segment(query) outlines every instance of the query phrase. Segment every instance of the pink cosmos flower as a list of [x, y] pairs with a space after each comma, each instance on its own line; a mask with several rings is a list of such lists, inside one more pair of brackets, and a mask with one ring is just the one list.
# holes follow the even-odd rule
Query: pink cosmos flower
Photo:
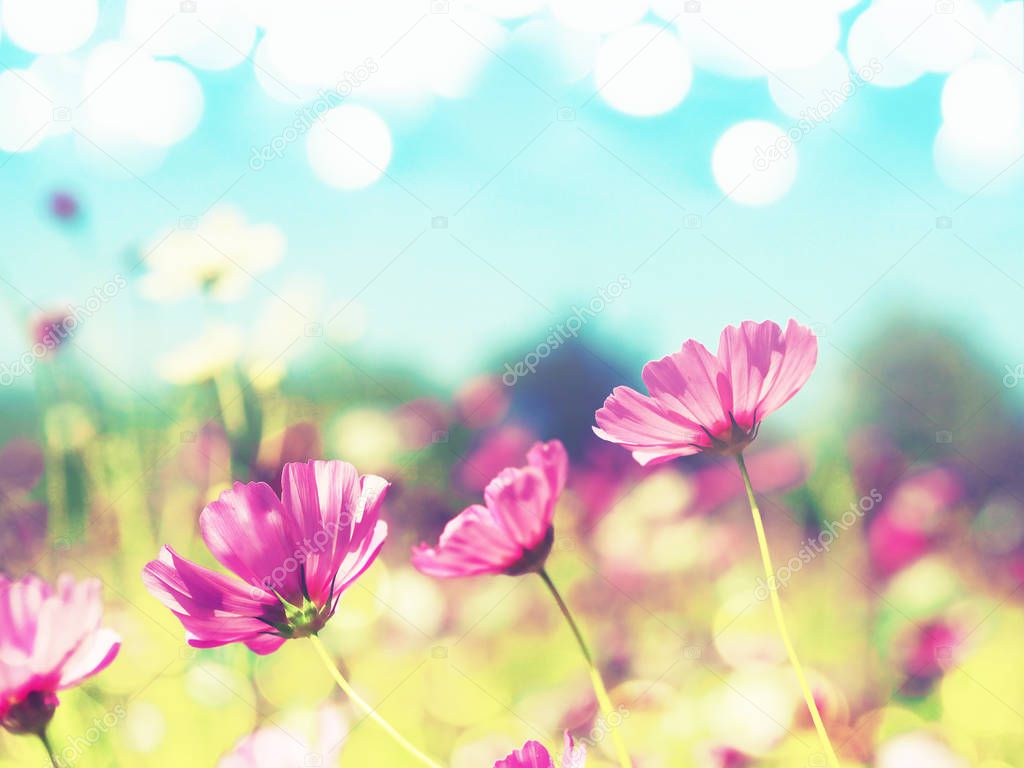
[[427, 575], [449, 578], [489, 574], [517, 575], [540, 570], [550, 552], [554, 535], [552, 520], [556, 503], [566, 481], [568, 470], [568, 456], [560, 440], [545, 443], [536, 443], [527, 453], [527, 467], [503, 469], [487, 486], [484, 492], [484, 505], [472, 505], [448, 522], [435, 548], [422, 544], [413, 550], [412, 562], [416, 568]]
[[278, 498], [266, 483], [237, 483], [204, 509], [199, 521], [204, 541], [216, 559], [239, 578], [234, 579], [188, 561], [166, 546], [143, 570], [143, 580], [150, 592], [175, 614], [184, 627], [190, 646], [204, 649], [240, 641], [259, 655], [274, 652], [287, 639], [316, 634], [333, 615], [340, 595], [374, 562], [387, 535], [387, 524], [378, 517], [389, 483], [374, 475], [360, 476], [353, 466], [340, 460], [285, 464], [282, 475], [282, 498]]
[[[537, 741], [528, 741], [522, 749], [515, 751], [502, 760], [495, 763], [493, 768], [556, 768], [554, 762], [546, 748]], [[565, 744], [562, 760], [562, 768], [584, 768], [586, 753], [585, 746], [576, 747], [570, 734], [566, 731], [564, 736]]]
[[644, 395], [626, 386], [617, 387], [597, 412], [595, 432], [601, 438], [628, 448], [641, 465], [654, 464], [705, 451], [724, 453], [738, 453], [755, 438], [760, 422], [791, 399], [809, 378], [817, 359], [817, 340], [809, 329], [791, 319], [784, 332], [775, 322], [743, 322], [739, 327], [729, 326], [722, 331], [717, 355], [713, 355], [701, 344], [693, 340], [686, 341], [679, 352], [645, 364], [641, 376], [651, 396]]
[[56, 692], [75, 686], [106, 668], [115, 659], [120, 647], [120, 638], [112, 630], [100, 627], [103, 609], [100, 581], [93, 579], [77, 582], [69, 573], [58, 578], [55, 588], [40, 578], [30, 574], [14, 582], [0, 575], [0, 725], [14, 733], [41, 735], [52, 717], [59, 700]]

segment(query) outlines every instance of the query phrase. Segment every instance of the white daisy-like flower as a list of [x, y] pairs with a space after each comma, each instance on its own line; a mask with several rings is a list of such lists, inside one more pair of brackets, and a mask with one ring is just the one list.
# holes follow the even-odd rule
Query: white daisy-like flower
[[281, 232], [270, 224], [250, 224], [241, 213], [231, 208], [218, 208], [205, 215], [194, 226], [187, 220], [178, 228], [160, 236], [145, 249], [144, 260], [150, 271], [140, 280], [140, 289], [145, 296], [156, 301], [174, 301], [198, 294], [205, 294], [218, 301], [226, 302], [235, 301], [243, 296], [256, 276], [275, 265], [282, 259], [285, 249], [285, 239]]

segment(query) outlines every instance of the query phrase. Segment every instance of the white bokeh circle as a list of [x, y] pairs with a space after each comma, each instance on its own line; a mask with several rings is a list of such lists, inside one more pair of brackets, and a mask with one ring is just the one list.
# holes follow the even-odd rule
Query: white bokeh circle
[[640, 21], [648, 12], [650, 4], [648, 0], [551, 0], [550, 5], [550, 12], [557, 21], [567, 27], [591, 32], [608, 33]]
[[2, 25], [7, 35], [14, 44], [23, 49], [38, 54], [67, 53], [80, 47], [90, 38], [96, 28], [99, 12], [97, 0], [5, 0], [2, 4]]
[[796, 177], [798, 165], [796, 149], [793, 141], [782, 128], [770, 122], [758, 120], [748, 120], [733, 125], [717, 141], [712, 154], [712, 172], [717, 185], [730, 200], [743, 205], [752, 206], [767, 205], [783, 197], [792, 185]]
[[778, 77], [769, 77], [769, 89], [773, 100], [780, 109], [794, 117], [802, 117], [807, 112], [821, 112], [824, 103], [837, 110], [849, 98], [851, 85], [855, 82], [845, 57], [837, 50], [832, 50], [820, 61], [809, 67], [780, 72]]
[[315, 174], [328, 185], [344, 189], [359, 189], [374, 183], [386, 170], [392, 156], [392, 142], [390, 130], [384, 120], [375, 112], [363, 106], [343, 105], [330, 110], [311, 127], [307, 141], [307, 158]]
[[652, 116], [669, 111], [681, 102], [689, 90], [692, 80], [692, 66], [685, 50], [674, 31], [651, 24], [640, 24], [625, 29], [609, 37], [601, 46], [596, 55], [594, 71], [595, 82], [604, 101], [617, 110], [631, 115]]

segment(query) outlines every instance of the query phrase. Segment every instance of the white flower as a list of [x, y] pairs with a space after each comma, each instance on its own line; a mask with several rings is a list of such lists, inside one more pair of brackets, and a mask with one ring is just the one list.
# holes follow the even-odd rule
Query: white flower
[[223, 325], [211, 325], [206, 328], [198, 338], [182, 345], [163, 357], [158, 364], [158, 373], [164, 379], [172, 383], [181, 385], [195, 383], [208, 380], [235, 363], [241, 354], [242, 346], [241, 333], [235, 328]]
[[285, 239], [278, 229], [268, 224], [249, 224], [239, 212], [229, 208], [218, 208], [204, 216], [193, 229], [186, 220], [183, 226], [162, 235], [146, 248], [144, 258], [150, 271], [140, 282], [141, 292], [149, 298], [158, 301], [173, 301], [203, 292], [220, 302], [234, 301], [243, 296], [255, 276], [280, 262], [285, 249]]

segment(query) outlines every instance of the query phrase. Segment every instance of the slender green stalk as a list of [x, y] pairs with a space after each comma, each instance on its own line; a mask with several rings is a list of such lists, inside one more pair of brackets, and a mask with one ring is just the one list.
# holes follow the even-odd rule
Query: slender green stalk
[[47, 736], [45, 728], [38, 733], [39, 738], [45, 749], [54, 768], [60, 768], [60, 765]]
[[344, 678], [320, 639], [314, 634], [310, 638], [318, 654], [340, 689], [401, 746], [419, 761], [431, 768], [443, 768], [440, 764], [427, 756], [411, 744], [372, 707], [362, 698], [358, 694]]
[[606, 720], [616, 754], [622, 768], [632, 768], [632, 762], [618, 728], [612, 726], [612, 717], [614, 709], [602, 677], [579, 627], [566, 603], [546, 571], [543, 567], [538, 573], [552, 595], [572, 631], [587, 664], [593, 688], [601, 711]]
[[764, 528], [762, 516], [756, 501], [753, 489], [743, 456], [740, 452], [737, 456], [737, 462], [744, 482], [756, 532], [769, 592], [770, 599], [777, 627], [791, 663], [797, 677], [809, 712], [831, 768], [840, 768], [840, 764], [830, 740], [819, 710], [789, 634], [782, 610], [781, 602], [777, 590], [777, 582]]

